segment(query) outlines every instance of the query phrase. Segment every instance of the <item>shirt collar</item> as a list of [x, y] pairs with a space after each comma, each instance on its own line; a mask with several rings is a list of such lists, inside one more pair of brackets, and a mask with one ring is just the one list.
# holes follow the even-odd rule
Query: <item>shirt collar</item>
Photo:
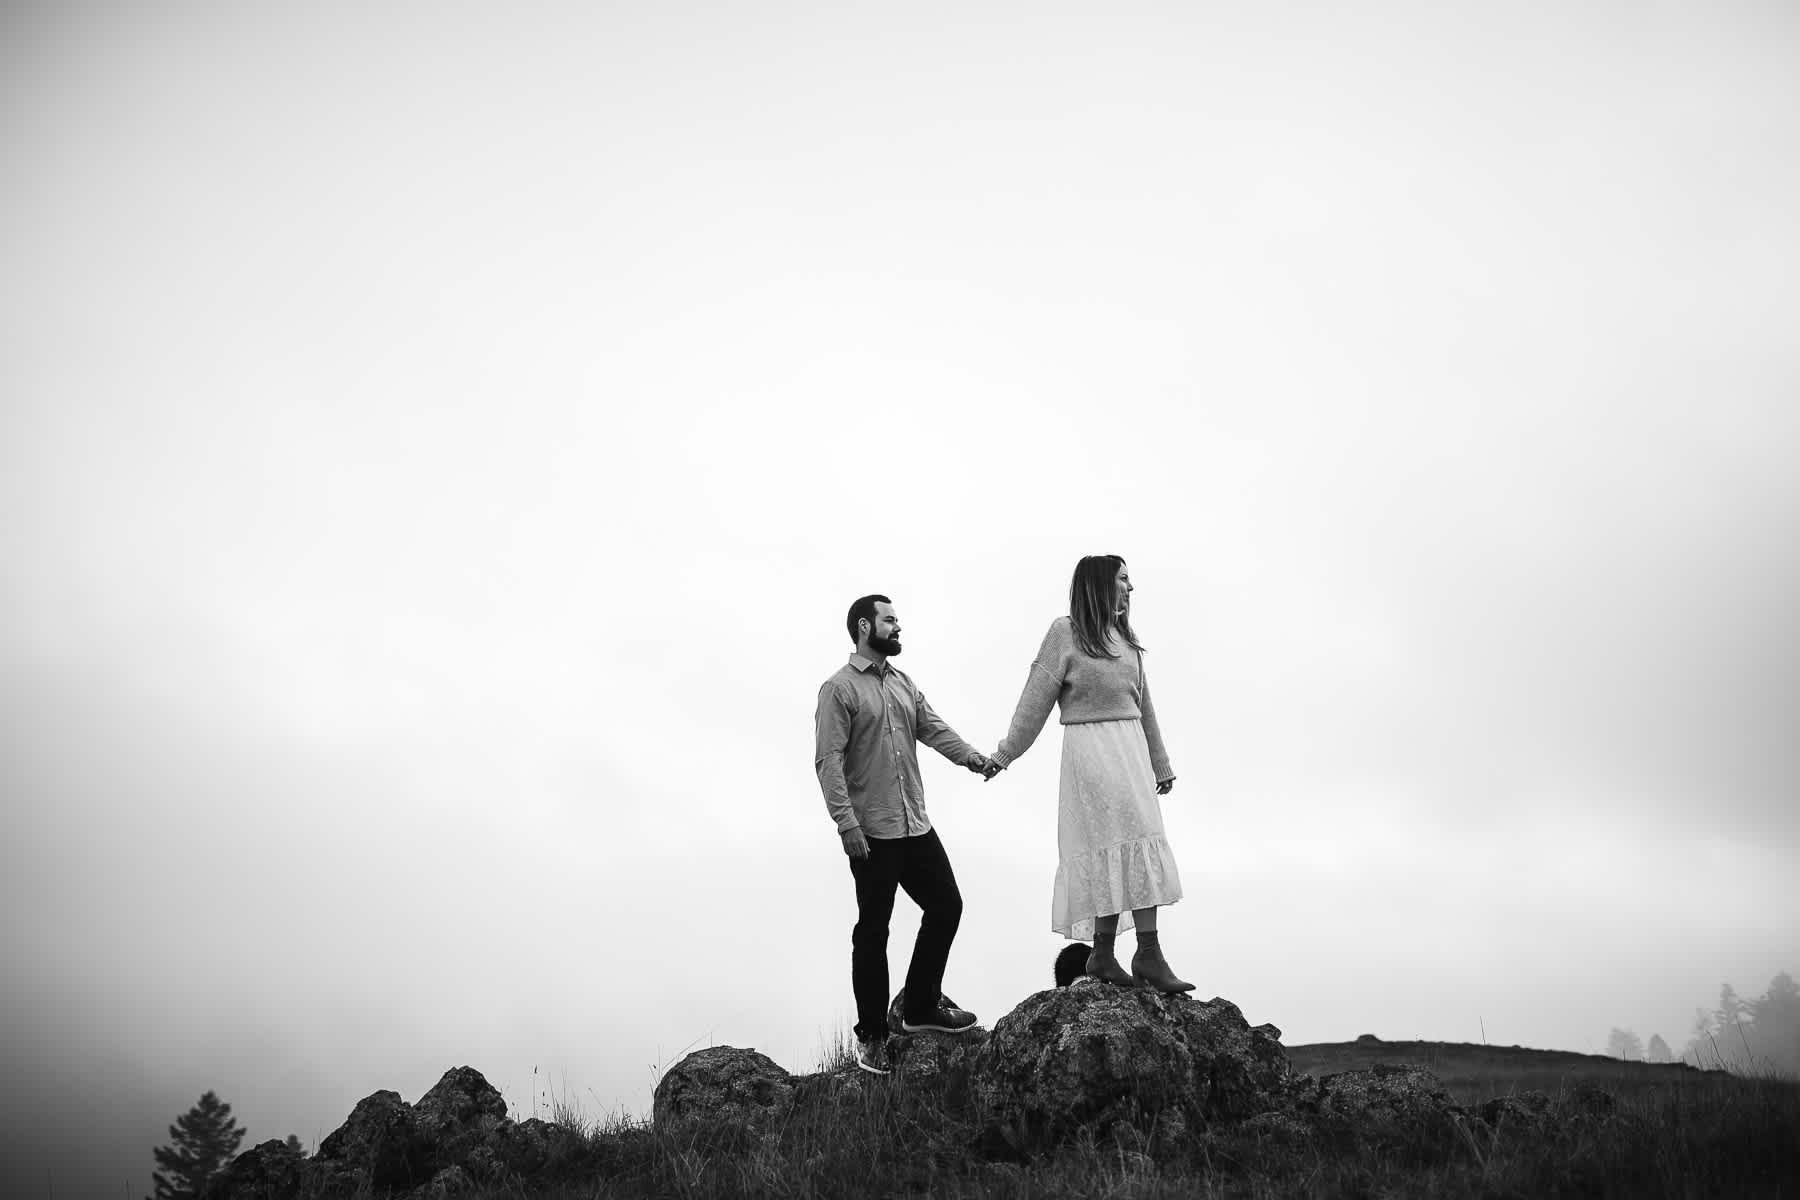
[[849, 665], [860, 673], [875, 672], [878, 677], [884, 675], [893, 669], [890, 664], [883, 663], [879, 668], [874, 661], [863, 656], [858, 652], [853, 652], [849, 657]]

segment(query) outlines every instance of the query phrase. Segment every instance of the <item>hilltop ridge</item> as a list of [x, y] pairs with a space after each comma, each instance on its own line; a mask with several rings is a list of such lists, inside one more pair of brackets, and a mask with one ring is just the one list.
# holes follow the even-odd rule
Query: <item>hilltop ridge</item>
[[1419, 1066], [1433, 1072], [1460, 1104], [1474, 1104], [1522, 1090], [1539, 1090], [1553, 1093], [1568, 1085], [1585, 1082], [1623, 1093], [1712, 1078], [1719, 1075], [1682, 1062], [1658, 1064], [1624, 1061], [1601, 1055], [1571, 1051], [1488, 1044], [1414, 1040], [1390, 1041], [1366, 1035], [1352, 1042], [1303, 1044], [1283, 1047], [1294, 1071], [1320, 1076], [1383, 1065]]

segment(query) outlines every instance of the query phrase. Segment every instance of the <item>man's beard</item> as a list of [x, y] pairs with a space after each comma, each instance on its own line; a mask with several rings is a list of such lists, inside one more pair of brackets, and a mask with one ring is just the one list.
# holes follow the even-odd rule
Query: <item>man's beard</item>
[[885, 638], [871, 635], [868, 643], [872, 649], [887, 657], [895, 656], [901, 653], [901, 643], [898, 637]]

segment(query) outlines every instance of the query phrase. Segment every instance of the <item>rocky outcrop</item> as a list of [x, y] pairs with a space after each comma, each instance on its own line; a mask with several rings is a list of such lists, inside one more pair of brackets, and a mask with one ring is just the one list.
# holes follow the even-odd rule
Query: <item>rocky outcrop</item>
[[984, 1117], [1030, 1140], [1060, 1140], [1083, 1128], [1103, 1133], [1122, 1121], [1146, 1133], [1204, 1121], [1235, 1121], [1288, 1106], [1294, 1093], [1293, 1077], [1273, 1026], [1251, 1027], [1236, 1006], [1223, 999], [1200, 1001], [1141, 988], [1119, 988], [1086, 979], [1031, 995], [999, 1021], [972, 1067], [971, 1092]]
[[717, 1046], [694, 1052], [670, 1067], [656, 1086], [653, 1097], [653, 1118], [656, 1128], [665, 1130], [683, 1122], [734, 1123], [759, 1131], [767, 1128], [771, 1119], [779, 1117], [793, 1100], [795, 1085], [793, 1076], [766, 1056], [752, 1049]]
[[[1204, 1131], [1235, 1129], [1263, 1141], [1302, 1142], [1324, 1133], [1405, 1138], [1475, 1120], [1490, 1125], [1541, 1118], [1547, 1103], [1530, 1094], [1472, 1112], [1459, 1107], [1433, 1073], [1415, 1066], [1379, 1066], [1314, 1078], [1293, 1073], [1274, 1025], [1251, 1026], [1233, 1003], [1083, 981], [1030, 995], [993, 1026], [960, 1035], [890, 1035], [893, 1075], [879, 1078], [848, 1066], [795, 1078], [757, 1052], [720, 1046], [690, 1056], [671, 1069], [657, 1089], [656, 1125], [662, 1130], [687, 1119], [767, 1128], [791, 1106], [813, 1109], [862, 1097], [874, 1088], [932, 1086], [978, 1127], [977, 1152], [992, 1157], [1025, 1156], [1078, 1136], [1110, 1137], [1118, 1145], [1158, 1151]], [[898, 1022], [899, 996], [889, 1015]]]
[[412, 1108], [414, 1121], [421, 1133], [431, 1140], [441, 1142], [459, 1137], [491, 1135], [498, 1127], [508, 1121], [506, 1103], [501, 1093], [473, 1068], [465, 1066], [449, 1070]]
[[379, 1091], [359, 1101], [344, 1123], [321, 1141], [317, 1154], [308, 1159], [283, 1142], [268, 1141], [236, 1157], [208, 1190], [209, 1200], [302, 1200], [309, 1197], [351, 1195], [446, 1197], [516, 1176], [542, 1175], [549, 1168], [578, 1167], [586, 1150], [580, 1134], [536, 1119], [516, 1123], [507, 1118], [504, 1098], [477, 1070], [465, 1066], [450, 1070], [415, 1104], [409, 1105], [394, 1091]]
[[1461, 1112], [1436, 1076], [1422, 1067], [1378, 1065], [1368, 1069], [1342, 1072], [1320, 1079], [1316, 1097], [1308, 1106], [1326, 1124], [1352, 1127], [1368, 1135], [1403, 1134], [1444, 1126]]
[[385, 1190], [409, 1188], [427, 1181], [433, 1173], [431, 1148], [420, 1136], [411, 1107], [395, 1092], [383, 1089], [359, 1101], [343, 1125], [323, 1139], [315, 1159], [320, 1174], [330, 1177], [336, 1187]]
[[[724, 1133], [718, 1145], [757, 1146], [792, 1118], [826, 1122], [884, 1089], [914, 1089], [967, 1125], [970, 1153], [1000, 1170], [1073, 1138], [1106, 1137], [1122, 1157], [1145, 1168], [1166, 1150], [1222, 1137], [1289, 1144], [1342, 1136], [1410, 1138], [1456, 1128], [1456, 1136], [1521, 1128], [1544, 1130], [1563, 1120], [1611, 1121], [1613, 1097], [1592, 1085], [1580, 1084], [1555, 1105], [1542, 1092], [1522, 1092], [1467, 1110], [1456, 1105], [1436, 1076], [1421, 1067], [1381, 1065], [1314, 1078], [1293, 1073], [1274, 1025], [1251, 1026], [1232, 1003], [1082, 981], [1028, 996], [989, 1030], [890, 1036], [891, 1076], [874, 1076], [845, 1061], [798, 1078], [753, 1049], [719, 1046], [691, 1053], [667, 1070], [654, 1091], [652, 1136]], [[448, 1071], [415, 1105], [388, 1090], [366, 1096], [310, 1160], [286, 1143], [268, 1141], [240, 1154], [207, 1190], [208, 1200], [302, 1200], [343, 1194], [422, 1200], [592, 1176], [607, 1155], [576, 1130], [539, 1120], [509, 1121], [503, 1097], [472, 1067]]]
[[1492, 1099], [1479, 1106], [1478, 1115], [1484, 1123], [1496, 1129], [1521, 1127], [1532, 1130], [1541, 1130], [1550, 1124], [1551, 1098], [1542, 1091], [1529, 1090], [1515, 1094]]

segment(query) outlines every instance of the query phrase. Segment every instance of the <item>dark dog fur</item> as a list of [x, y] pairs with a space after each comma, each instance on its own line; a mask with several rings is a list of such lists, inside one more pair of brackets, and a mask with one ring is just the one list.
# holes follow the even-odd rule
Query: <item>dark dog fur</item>
[[1086, 943], [1074, 942], [1064, 948], [1056, 958], [1053, 969], [1054, 980], [1057, 987], [1065, 987], [1084, 975], [1090, 948]]

